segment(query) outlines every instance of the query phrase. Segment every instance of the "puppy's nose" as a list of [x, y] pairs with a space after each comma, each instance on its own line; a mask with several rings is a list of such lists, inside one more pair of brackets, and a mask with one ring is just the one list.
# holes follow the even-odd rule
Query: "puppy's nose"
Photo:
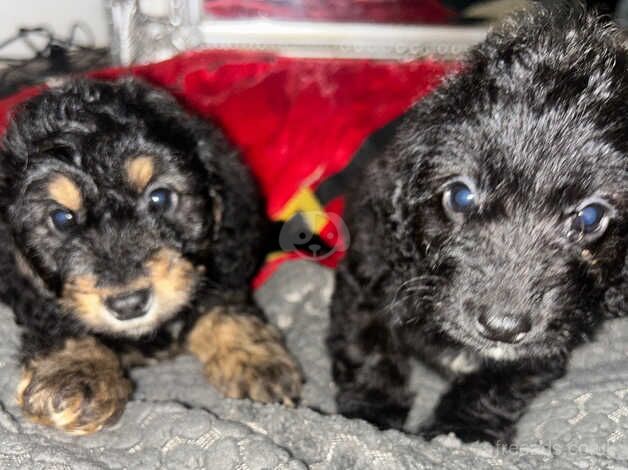
[[120, 320], [129, 320], [146, 314], [148, 311], [149, 302], [151, 297], [151, 289], [141, 289], [136, 291], [128, 292], [114, 296], [109, 297], [104, 301], [109, 310]]
[[499, 315], [491, 315], [485, 311], [480, 314], [478, 318], [478, 329], [481, 335], [491, 340], [509, 343], [516, 343], [522, 340], [531, 328], [531, 321], [527, 315], [513, 315], [509, 314]]

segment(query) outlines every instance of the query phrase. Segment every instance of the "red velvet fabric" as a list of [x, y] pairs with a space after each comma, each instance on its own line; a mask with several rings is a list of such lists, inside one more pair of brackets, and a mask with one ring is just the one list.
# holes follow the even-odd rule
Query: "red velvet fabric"
[[[401, 114], [414, 102], [430, 91], [455, 64], [426, 60], [405, 62], [389, 61], [308, 59], [286, 58], [264, 53], [225, 51], [203, 51], [184, 54], [164, 62], [125, 69], [110, 69], [93, 73], [94, 78], [111, 79], [131, 73], [171, 92], [191, 111], [216, 122], [242, 151], [247, 164], [252, 168], [266, 199], [268, 215], [274, 220], [299, 189], [306, 187], [314, 189], [327, 178], [345, 167], [368, 135]], [[21, 101], [37, 93], [42, 88], [30, 88], [0, 102], [0, 131], [4, 126], [11, 108]], [[266, 265], [255, 284], [262, 282], [274, 269], [280, 261], [295, 255], [285, 255]], [[342, 199], [327, 204], [326, 211], [341, 214], [343, 205]], [[337, 253], [323, 261], [333, 267], [343, 253]], [[330, 239], [338, 236], [333, 226], [325, 226], [320, 234], [331, 232]]]

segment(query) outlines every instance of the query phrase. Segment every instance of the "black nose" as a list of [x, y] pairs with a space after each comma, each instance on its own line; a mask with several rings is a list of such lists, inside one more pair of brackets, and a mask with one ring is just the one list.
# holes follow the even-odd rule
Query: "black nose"
[[129, 292], [115, 296], [108, 297], [105, 301], [106, 305], [113, 314], [120, 320], [128, 320], [147, 314], [151, 293], [150, 289], [141, 289], [135, 291]]
[[527, 315], [512, 315], [508, 314], [500, 315], [492, 315], [487, 312], [482, 312], [478, 318], [478, 329], [481, 335], [489, 339], [509, 343], [515, 343], [521, 341], [531, 329], [531, 323]]

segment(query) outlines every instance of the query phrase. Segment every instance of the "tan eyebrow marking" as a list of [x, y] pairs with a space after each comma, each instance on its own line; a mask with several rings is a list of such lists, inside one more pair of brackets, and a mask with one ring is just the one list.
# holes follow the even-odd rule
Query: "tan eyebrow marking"
[[81, 193], [77, 184], [67, 177], [62, 175], [57, 175], [48, 185], [48, 192], [51, 198], [57, 202], [58, 204], [75, 212], [79, 211], [82, 206], [82, 198]]
[[129, 160], [126, 164], [127, 179], [137, 191], [143, 191], [153, 177], [154, 173], [154, 163], [152, 157], [142, 155]]

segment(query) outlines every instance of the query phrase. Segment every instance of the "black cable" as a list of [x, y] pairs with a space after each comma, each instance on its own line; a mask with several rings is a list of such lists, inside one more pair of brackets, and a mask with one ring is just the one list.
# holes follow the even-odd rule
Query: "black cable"
[[[109, 48], [96, 48], [92, 31], [85, 25], [81, 23], [75, 23], [71, 28], [67, 38], [56, 37], [50, 29], [42, 26], [29, 28], [20, 28], [16, 34], [0, 42], [0, 98], [14, 93], [24, 86], [34, 85], [45, 81], [50, 78], [78, 73], [110, 65]], [[19, 41], [32, 53], [27, 57], [18, 58], [7, 56], [5, 51]], [[83, 42], [78, 38], [83, 35]]]

